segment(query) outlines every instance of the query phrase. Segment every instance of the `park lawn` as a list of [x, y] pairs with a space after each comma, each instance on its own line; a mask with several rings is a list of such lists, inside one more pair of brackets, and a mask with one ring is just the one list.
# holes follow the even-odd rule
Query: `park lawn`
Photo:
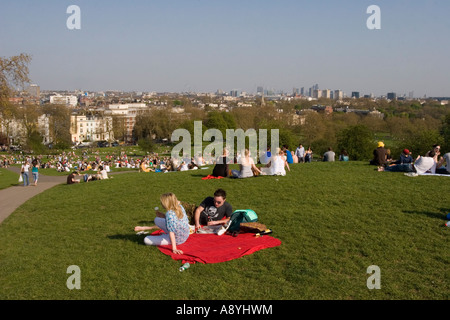
[[[450, 180], [446, 177], [408, 177], [400, 173], [377, 172], [374, 167], [361, 162], [334, 163], [291, 164], [292, 171], [285, 177], [264, 176], [247, 179], [200, 180], [212, 169], [169, 173], [130, 173], [115, 175], [113, 179], [73, 185], [59, 185], [25, 203], [0, 225], [0, 299], [66, 299], [239, 300], [368, 299], [449, 299], [448, 266], [450, 262], [448, 243], [450, 229], [444, 226], [446, 213], [450, 211]], [[180, 200], [198, 204], [219, 187], [224, 188], [234, 209], [254, 209], [261, 221], [273, 230], [273, 236], [283, 241], [281, 246], [262, 250], [235, 260], [216, 264], [196, 264], [184, 272], [178, 272], [181, 263], [163, 254], [156, 248], [143, 245], [143, 236], [135, 235], [134, 225], [152, 225], [154, 207], [159, 205], [159, 194], [173, 191]], [[69, 290], [65, 284], [69, 276], [66, 269], [72, 265], [80, 266], [81, 273], [81, 290]], [[367, 267], [377, 265], [381, 271], [381, 289], [368, 290]]]
[[4, 168], [0, 168], [0, 190], [3, 189], [20, 184], [22, 184], [18, 182], [19, 178], [19, 174], [13, 172], [9, 170]]

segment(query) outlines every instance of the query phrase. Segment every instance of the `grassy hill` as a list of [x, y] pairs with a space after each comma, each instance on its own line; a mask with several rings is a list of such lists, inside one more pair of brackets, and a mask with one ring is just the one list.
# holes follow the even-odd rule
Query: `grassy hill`
[[[375, 168], [361, 162], [337, 163], [314, 162], [307, 164], [294, 164], [286, 177], [259, 177], [247, 179], [200, 180], [213, 169], [170, 173], [141, 173], [133, 172], [115, 175], [113, 179], [73, 185], [60, 185], [28, 201], [0, 225], [0, 299], [197, 299], [201, 300], [230, 299], [267, 299], [271, 300], [304, 299], [447, 299], [450, 291], [447, 272], [450, 259], [448, 248], [450, 228], [445, 227], [445, 216], [450, 210], [450, 180], [446, 177], [408, 177], [400, 173], [377, 172]], [[152, 225], [154, 207], [158, 205], [160, 193], [174, 192], [180, 200], [198, 204], [220, 187], [227, 191], [229, 201], [235, 209], [249, 208], [258, 213], [260, 220], [274, 231], [273, 236], [283, 241], [281, 246], [263, 250], [236, 260], [217, 264], [196, 264], [183, 273], [178, 272], [180, 263], [163, 254], [156, 248], [143, 245], [143, 236], [136, 235], [132, 228], [137, 225]], [[78, 265], [81, 271], [81, 290], [69, 290], [66, 285], [69, 265]], [[367, 268], [372, 265], [380, 266], [381, 274], [381, 290], [367, 289]]]

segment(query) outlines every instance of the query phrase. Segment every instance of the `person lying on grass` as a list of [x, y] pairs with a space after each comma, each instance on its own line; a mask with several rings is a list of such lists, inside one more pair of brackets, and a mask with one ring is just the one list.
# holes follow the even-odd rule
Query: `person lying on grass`
[[163, 245], [172, 245], [172, 250], [174, 254], [183, 254], [183, 251], [177, 249], [177, 245], [183, 244], [188, 238], [190, 233], [190, 229], [188, 219], [185, 210], [173, 193], [168, 193], [161, 195], [160, 200], [161, 204], [166, 211], [165, 213], [156, 210], [156, 217], [154, 221], [157, 226], [146, 227], [136, 226], [134, 230], [136, 231], [140, 231], [156, 229], [161, 229], [166, 233], [159, 235], [151, 235], [144, 238], [144, 243], [147, 245], [154, 245], [158, 246]]

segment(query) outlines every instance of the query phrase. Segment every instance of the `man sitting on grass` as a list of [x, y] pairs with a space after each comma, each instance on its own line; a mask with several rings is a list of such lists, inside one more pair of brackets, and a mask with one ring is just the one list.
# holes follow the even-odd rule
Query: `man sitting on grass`
[[78, 183], [81, 181], [77, 179], [75, 179], [75, 177], [80, 174], [76, 171], [72, 172], [67, 178], [67, 184], [71, 184]]
[[210, 226], [215, 225], [224, 224], [228, 222], [233, 212], [232, 207], [230, 203], [226, 202], [226, 193], [224, 189], [219, 189], [214, 192], [214, 197], [209, 197], [205, 198], [201, 204], [197, 208], [194, 214], [195, 224], [196, 230], [206, 225]]

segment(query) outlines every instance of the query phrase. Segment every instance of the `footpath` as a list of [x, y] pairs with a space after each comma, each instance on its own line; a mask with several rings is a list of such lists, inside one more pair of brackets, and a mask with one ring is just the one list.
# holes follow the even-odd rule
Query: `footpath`
[[[38, 194], [59, 184], [67, 183], [67, 178], [68, 174], [64, 176], [46, 176], [39, 173], [38, 183], [34, 187], [32, 173], [30, 170], [29, 177], [30, 185], [25, 187], [20, 183], [19, 185], [0, 190], [0, 224], [21, 205]], [[20, 167], [9, 167], [8, 170], [17, 173], [17, 179], [19, 179], [20, 171]], [[121, 171], [117, 172], [112, 172], [108, 173], [108, 177], [117, 174], [127, 173], [129, 171]]]
[[[0, 204], [1, 208], [0, 213], [0, 224], [4, 220], [20, 206], [28, 200], [40, 193], [61, 183], [66, 183], [67, 179], [67, 176], [46, 176], [39, 173], [39, 179], [37, 185], [38, 186], [34, 186], [32, 176], [30, 171], [30, 186], [24, 187], [22, 183], [17, 186], [13, 186], [2, 190], [0, 190]], [[19, 178], [20, 171], [20, 167], [10, 167], [7, 169], [16, 173], [17, 173], [17, 178]]]

